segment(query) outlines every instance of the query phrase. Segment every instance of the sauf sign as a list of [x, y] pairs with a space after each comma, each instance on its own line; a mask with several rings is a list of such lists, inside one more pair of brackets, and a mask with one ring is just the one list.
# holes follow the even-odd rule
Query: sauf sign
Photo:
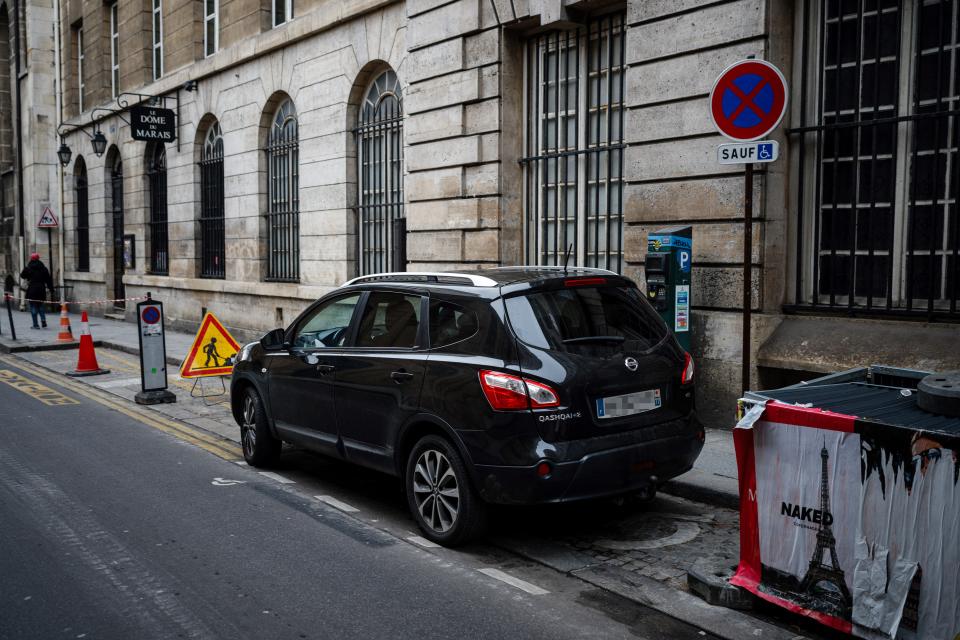
[[133, 106], [130, 111], [132, 117], [131, 122], [132, 137], [136, 140], [149, 141], [171, 142], [176, 139], [175, 115], [173, 110], [153, 107], [139, 106]]

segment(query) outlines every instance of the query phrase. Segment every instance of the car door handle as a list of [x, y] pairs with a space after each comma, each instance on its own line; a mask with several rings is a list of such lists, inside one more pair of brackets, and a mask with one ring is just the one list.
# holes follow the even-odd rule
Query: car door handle
[[390, 375], [393, 380], [398, 384], [401, 384], [413, 378], [414, 374], [401, 369], [397, 371], [393, 371]]
[[335, 366], [327, 364], [317, 364], [316, 367], [316, 371], [321, 375], [325, 375], [331, 373], [335, 370]]

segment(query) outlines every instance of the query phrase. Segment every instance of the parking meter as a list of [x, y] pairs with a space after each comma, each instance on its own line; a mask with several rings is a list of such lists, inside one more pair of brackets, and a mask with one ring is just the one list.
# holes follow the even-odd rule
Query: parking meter
[[648, 300], [675, 334], [681, 346], [689, 352], [690, 346], [690, 283], [692, 252], [692, 226], [678, 226], [652, 231], [648, 237], [648, 244], [645, 268]]

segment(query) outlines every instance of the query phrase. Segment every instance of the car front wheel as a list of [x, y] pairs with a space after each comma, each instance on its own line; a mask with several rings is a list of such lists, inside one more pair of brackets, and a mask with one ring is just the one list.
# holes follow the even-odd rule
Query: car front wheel
[[464, 463], [458, 452], [446, 439], [433, 435], [423, 437], [413, 448], [407, 460], [405, 485], [409, 509], [427, 539], [445, 546], [456, 546], [472, 540], [482, 532], [486, 519], [486, 506], [471, 486]]
[[269, 467], [276, 463], [279, 458], [282, 444], [280, 440], [276, 439], [270, 431], [262, 401], [255, 389], [248, 387], [244, 392], [242, 402], [241, 425], [241, 441], [244, 458], [249, 465], [256, 467]]

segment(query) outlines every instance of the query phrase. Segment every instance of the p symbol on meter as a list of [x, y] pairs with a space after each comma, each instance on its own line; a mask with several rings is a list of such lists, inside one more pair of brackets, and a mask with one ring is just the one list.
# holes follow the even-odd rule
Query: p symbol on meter
[[689, 251], [685, 250], [680, 250], [677, 254], [677, 258], [680, 269], [683, 272], [689, 272], [691, 267], [691, 255]]

